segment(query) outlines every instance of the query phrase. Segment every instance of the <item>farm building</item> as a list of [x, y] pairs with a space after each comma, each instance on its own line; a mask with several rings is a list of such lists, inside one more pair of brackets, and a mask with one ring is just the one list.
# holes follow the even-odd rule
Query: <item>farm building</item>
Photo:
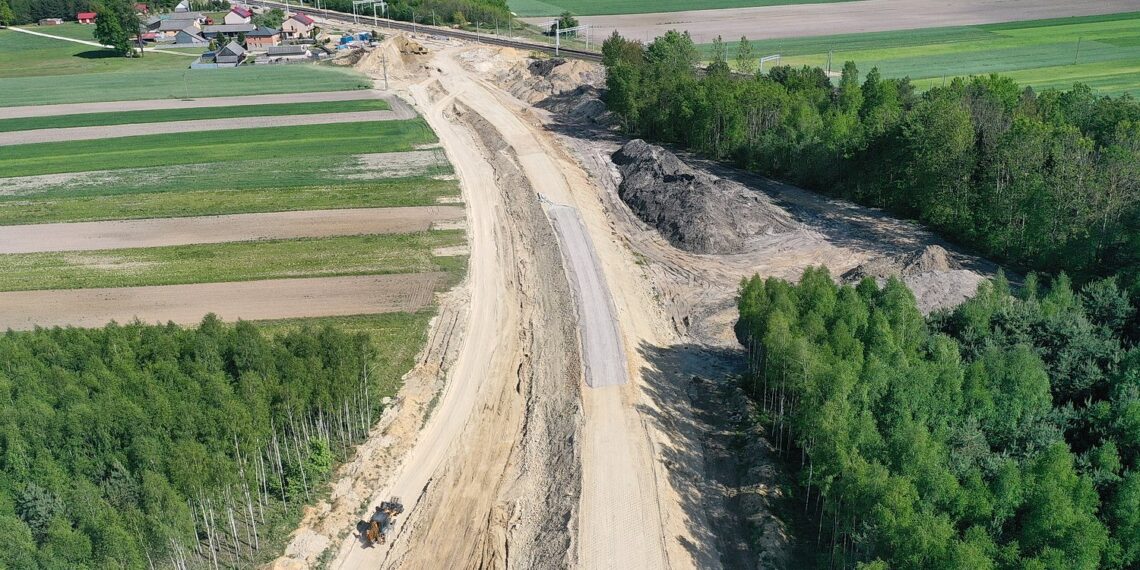
[[214, 58], [216, 63], [220, 66], [236, 66], [242, 63], [246, 59], [247, 52], [243, 47], [236, 42], [231, 42], [224, 47], [216, 52]]
[[234, 39], [240, 34], [247, 34], [256, 30], [256, 26], [252, 24], [224, 24], [220, 25], [208, 25], [202, 27], [202, 35], [207, 38], [210, 39], [220, 36], [230, 39]]
[[281, 35], [279, 31], [262, 26], [251, 32], [245, 34], [247, 49], [262, 49], [276, 46], [280, 43]]
[[224, 16], [223, 23], [228, 25], [239, 24], [250, 24], [253, 12], [247, 8], [239, 6], [235, 6]]
[[306, 15], [302, 14], [293, 14], [282, 23], [282, 35], [289, 38], [299, 38], [308, 37], [314, 26], [314, 20]]
[[199, 32], [196, 28], [189, 27], [179, 31], [174, 35], [174, 43], [180, 45], [203, 45], [209, 43]]
[[38, 25], [44, 26], [47, 25], [62, 25], [63, 23], [62, 18], [43, 18], [38, 21]]
[[77, 15], [77, 19], [78, 23], [83, 24], [94, 24], [97, 16], [96, 12], [79, 12]]

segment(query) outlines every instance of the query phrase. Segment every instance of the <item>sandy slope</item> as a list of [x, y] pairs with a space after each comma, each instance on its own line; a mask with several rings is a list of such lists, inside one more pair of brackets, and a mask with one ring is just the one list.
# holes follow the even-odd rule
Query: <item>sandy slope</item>
[[0, 254], [60, 251], [77, 251], [168, 246], [276, 239], [309, 238], [356, 235], [418, 232], [429, 230], [437, 224], [461, 222], [465, 216], [461, 207], [441, 206], [320, 210], [173, 218], [0, 226]]
[[[746, 36], [752, 40], [912, 29], [930, 27], [966, 25], [1136, 11], [1140, 6], [1135, 0], [859, 0], [850, 2], [770, 6], [764, 7], [623, 15], [578, 17], [582, 24], [591, 26], [591, 36], [600, 41], [616, 30], [628, 38], [648, 41], [672, 29], [690, 32], [698, 43], [709, 43], [719, 34], [728, 42]], [[551, 19], [547, 17], [523, 19], [531, 23], [541, 24]]]

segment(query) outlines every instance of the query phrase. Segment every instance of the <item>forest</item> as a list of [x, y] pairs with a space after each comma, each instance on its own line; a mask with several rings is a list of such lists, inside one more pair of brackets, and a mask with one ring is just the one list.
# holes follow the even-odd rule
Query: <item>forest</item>
[[743, 386], [757, 403], [772, 440], [799, 478], [795, 510], [807, 518], [798, 540], [819, 545], [815, 566], [910, 569], [965, 568], [981, 569], [1136, 568], [1140, 558], [1140, 350], [1123, 338], [1123, 328], [1135, 311], [1113, 277], [1075, 289], [1063, 274], [1045, 288], [1031, 275], [1015, 295], [1003, 275], [983, 284], [977, 296], [954, 310], [923, 318], [908, 288], [895, 278], [880, 286], [869, 278], [854, 286], [837, 286], [825, 268], [808, 268], [798, 285], [755, 277], [742, 283], [737, 334], [747, 351], [749, 372]]
[[248, 322], [226, 324], [209, 315], [196, 328], [112, 323], [101, 329], [44, 329], [0, 335], [0, 537], [0, 568], [80, 568], [229, 567], [249, 565], [279, 551], [305, 503], [311, 503], [336, 463], [364, 438], [382, 408], [375, 384], [376, 368], [403, 366], [386, 361], [366, 333], [351, 333], [330, 324], [317, 329], [307, 325], [271, 334]]
[[826, 194], [885, 209], [904, 217], [919, 220], [945, 237], [1019, 269], [1053, 273], [1065, 270], [1077, 283], [1118, 274], [1120, 286], [1140, 296], [1140, 103], [1131, 98], [1100, 96], [1080, 84], [1067, 91], [1049, 90], [1039, 93], [998, 75], [952, 80], [921, 93], [906, 79], [885, 79], [873, 68], [862, 77], [854, 62], [847, 62], [834, 81], [820, 68], [773, 67], [761, 72], [745, 38], [730, 61], [725, 43], [717, 41], [710, 65], [698, 70], [698, 53], [688, 35], [670, 32], [646, 45], [614, 35], [602, 45], [608, 81], [605, 101], [627, 132], [647, 139], [670, 143]]
[[923, 317], [907, 287], [896, 279], [840, 287], [824, 268], [809, 268], [797, 284], [756, 277], [741, 283], [737, 337], [746, 349], [748, 369], [742, 384], [798, 482], [795, 501], [804, 521], [796, 533], [818, 568], [1116, 569], [1140, 567], [1140, 320], [1140, 108], [1133, 98], [1100, 96], [1084, 86], [1038, 92], [999, 75], [950, 80], [921, 93], [908, 79], [883, 79], [874, 68], [862, 75], [853, 61], [832, 78], [819, 68], [773, 67], [762, 71], [744, 38], [729, 61], [727, 45], [717, 40], [710, 64], [700, 69], [697, 51], [688, 35], [671, 32], [646, 45], [614, 35], [602, 46], [607, 74], [606, 104], [629, 134], [686, 148], [718, 160], [920, 221], [943, 236], [1028, 274], [1013, 286], [1000, 274], [961, 307]]

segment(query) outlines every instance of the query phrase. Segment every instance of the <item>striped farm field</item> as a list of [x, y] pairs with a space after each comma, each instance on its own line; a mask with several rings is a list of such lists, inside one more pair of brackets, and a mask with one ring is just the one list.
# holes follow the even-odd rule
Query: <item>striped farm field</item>
[[[840, 69], [845, 61], [854, 61], [864, 74], [875, 66], [886, 77], [911, 77], [920, 89], [953, 77], [995, 73], [1010, 75], [1023, 84], [1037, 88], [1068, 87], [1078, 80], [1105, 94], [1140, 93], [1140, 13], [1132, 13], [995, 24], [757, 41], [752, 43], [754, 53], [760, 55], [781, 54], [780, 64], [826, 67], [830, 53], [833, 71]], [[729, 42], [730, 58], [735, 51], [735, 42]], [[706, 54], [711, 53], [711, 45], [701, 45]]]
[[0, 158], [0, 172], [11, 177], [110, 169], [133, 168], [237, 160], [251, 156], [332, 155], [410, 151], [418, 146], [436, 142], [436, 137], [422, 119], [338, 124], [333, 126], [309, 125], [151, 135], [95, 140], [42, 143], [6, 147]]
[[531, 0], [509, 0], [508, 4], [511, 10], [520, 17], [555, 16], [567, 11], [577, 15], [599, 15], [632, 14], [737, 8], [799, 4], [828, 3], [846, 0], [707, 0], [697, 3], [691, 1], [671, 0]]
[[389, 104], [384, 99], [361, 99], [359, 100], [257, 105], [238, 105], [226, 107], [200, 107], [196, 108], [89, 113], [40, 117], [0, 119], [0, 132], [99, 126], [106, 126], [211, 119], [223, 119], [253, 117], [288, 116], [335, 113], [348, 113], [389, 110]]

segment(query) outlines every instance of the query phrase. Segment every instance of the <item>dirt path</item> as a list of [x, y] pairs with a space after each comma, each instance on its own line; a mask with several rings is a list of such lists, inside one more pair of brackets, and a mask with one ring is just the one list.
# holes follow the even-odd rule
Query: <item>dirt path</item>
[[[11, 30], [37, 36], [87, 45], [96, 47], [112, 49], [108, 46], [92, 41], [82, 40], [79, 39], [53, 35], [34, 31], [18, 27], [10, 27]], [[174, 52], [164, 52], [176, 55], [194, 57], [198, 57], [198, 54], [193, 54]], [[146, 50], [149, 52], [157, 51], [162, 52], [162, 50]]]
[[306, 103], [328, 101], [345, 101], [367, 99], [386, 99], [395, 111], [398, 105], [406, 108], [408, 106], [397, 98], [375, 90], [353, 90], [349, 91], [338, 91], [218, 97], [191, 99], [169, 99], [81, 103], [0, 107], [0, 119], [94, 113], [197, 108], [204, 107], [221, 107], [247, 105]]
[[101, 327], [112, 320], [122, 323], [136, 319], [151, 323], [172, 321], [179, 324], [195, 324], [211, 312], [228, 321], [240, 319], [253, 320], [367, 314], [418, 310], [430, 304], [434, 291], [447, 277], [442, 273], [392, 275], [275, 280], [143, 287], [29, 291], [0, 293], [0, 329], [26, 330], [39, 326]]
[[243, 117], [220, 119], [204, 119], [119, 125], [41, 129], [22, 131], [0, 132], [0, 146], [62, 141], [110, 139], [120, 137], [203, 131], [306, 125], [317, 126], [370, 121], [407, 120], [416, 117], [410, 109], [388, 110], [263, 117]]
[[76, 251], [151, 247], [243, 241], [417, 232], [430, 230], [438, 224], [461, 222], [464, 217], [463, 208], [455, 206], [428, 206], [420, 207], [343, 209], [133, 220], [0, 226], [0, 254], [58, 251]]
[[[648, 41], [672, 29], [690, 32], [698, 43], [709, 43], [719, 34], [728, 42], [746, 36], [752, 40], [912, 29], [930, 27], [968, 25], [1136, 11], [1140, 6], [1135, 0], [1105, 0], [1089, 1], [1053, 0], [862, 0], [850, 2], [788, 5], [747, 8], [604, 16], [583, 16], [578, 18], [581, 24], [591, 26], [591, 36], [599, 41], [616, 30], [627, 38]], [[550, 17], [523, 19], [529, 23], [540, 25], [549, 21]]]

